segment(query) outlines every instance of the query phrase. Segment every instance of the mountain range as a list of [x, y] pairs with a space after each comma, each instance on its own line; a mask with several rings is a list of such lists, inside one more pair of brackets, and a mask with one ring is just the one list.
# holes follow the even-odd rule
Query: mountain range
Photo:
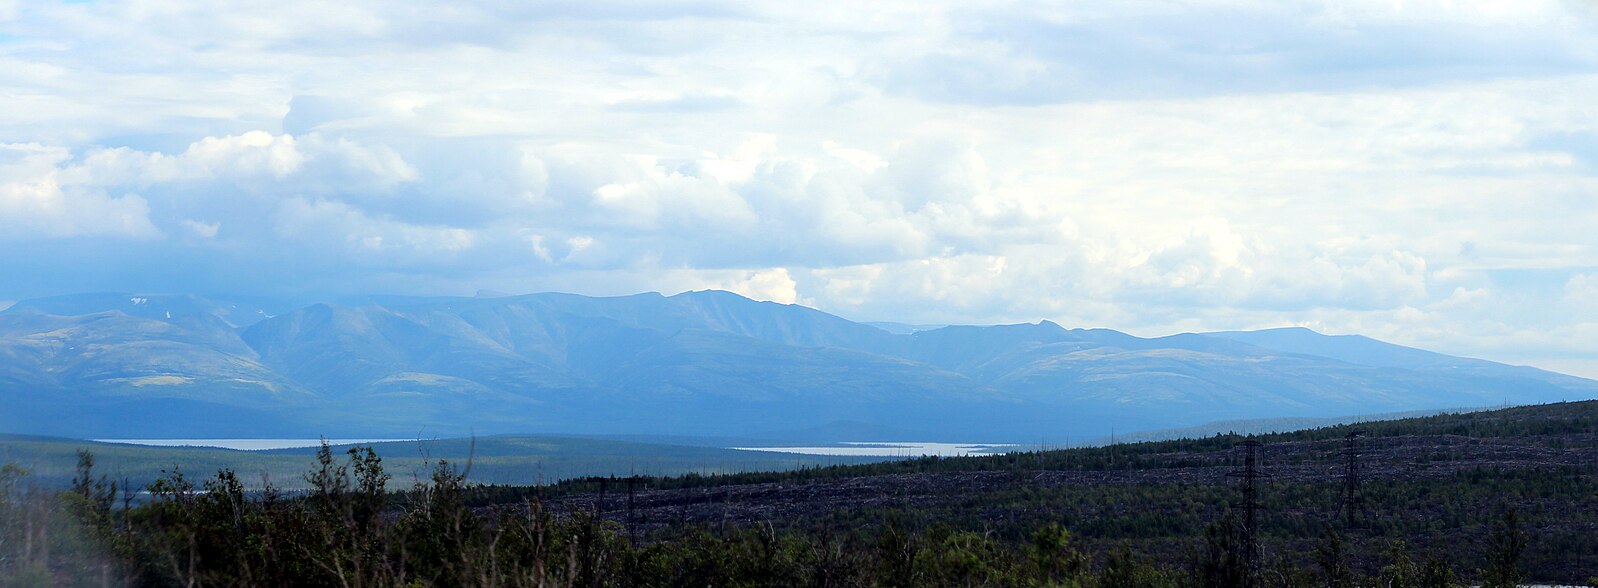
[[474, 433], [540, 433], [767, 436], [774, 431], [850, 430], [853, 435], [936, 436], [941, 440], [1068, 442], [1122, 432], [1189, 426], [1216, 420], [1332, 416], [1598, 398], [1598, 382], [1536, 369], [1444, 355], [1352, 335], [1328, 336], [1300, 328], [1141, 337], [1106, 329], [1069, 329], [1047, 321], [1034, 324], [932, 327], [857, 323], [807, 307], [755, 301], [727, 292], [592, 297], [557, 293], [482, 297], [374, 297], [302, 306], [248, 297], [103, 293], [24, 300], [0, 313], [0, 432], [109, 437], [429, 436]]

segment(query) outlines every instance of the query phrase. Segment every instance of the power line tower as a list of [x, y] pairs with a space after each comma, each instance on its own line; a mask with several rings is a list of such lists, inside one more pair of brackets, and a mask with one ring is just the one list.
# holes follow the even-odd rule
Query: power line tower
[[1244, 450], [1244, 462], [1243, 469], [1230, 472], [1226, 476], [1241, 478], [1242, 501], [1233, 505], [1234, 509], [1242, 511], [1241, 531], [1242, 551], [1242, 562], [1246, 572], [1245, 588], [1253, 588], [1261, 585], [1262, 575], [1262, 550], [1259, 536], [1258, 521], [1258, 480], [1269, 475], [1260, 471], [1259, 454], [1261, 443], [1253, 439], [1246, 439], [1239, 444]]
[[1370, 517], [1362, 490], [1362, 466], [1358, 440], [1366, 434], [1362, 431], [1354, 431], [1345, 436], [1343, 453], [1345, 460], [1339, 509], [1333, 519], [1342, 519], [1346, 527], [1350, 529], [1364, 528], [1368, 525]]

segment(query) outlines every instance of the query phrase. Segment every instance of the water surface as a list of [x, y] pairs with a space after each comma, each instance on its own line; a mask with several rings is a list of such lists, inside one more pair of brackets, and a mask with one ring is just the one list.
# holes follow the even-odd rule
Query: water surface
[[939, 442], [846, 442], [827, 446], [766, 447], [735, 447], [730, 449], [815, 455], [878, 457], [894, 457], [911, 458], [925, 456], [938, 456], [942, 457], [1006, 453], [1018, 446], [1011, 444], [951, 443]]
[[[202, 447], [241, 450], [259, 450], [314, 447], [321, 445], [321, 439], [94, 439], [90, 441], [164, 447]], [[414, 441], [414, 439], [326, 439], [330, 445], [345, 445], [379, 443], [397, 441]]]

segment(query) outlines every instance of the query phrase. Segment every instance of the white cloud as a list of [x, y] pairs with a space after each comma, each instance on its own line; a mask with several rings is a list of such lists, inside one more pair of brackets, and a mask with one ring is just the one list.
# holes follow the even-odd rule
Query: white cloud
[[562, 262], [583, 265], [587, 262], [596, 263], [604, 260], [603, 248], [594, 237], [584, 235], [580, 235], [566, 239], [567, 252], [562, 259]]
[[331, 201], [294, 198], [284, 202], [279, 211], [274, 227], [278, 237], [306, 248], [336, 251], [342, 249], [359, 257], [377, 256], [397, 262], [448, 260], [476, 245], [478, 236], [470, 230], [452, 227], [414, 225], [371, 216], [347, 204]]
[[[68, 171], [83, 182], [103, 185], [126, 184], [145, 185], [180, 181], [245, 180], [279, 183], [310, 172], [317, 182], [341, 181], [361, 187], [385, 186], [417, 179], [417, 172], [391, 149], [384, 147], [369, 147], [346, 138], [325, 139], [315, 133], [303, 139], [256, 130], [237, 135], [203, 138], [190, 144], [183, 152], [173, 155], [122, 148], [92, 150]], [[322, 169], [306, 169], [319, 162]]]
[[705, 284], [705, 288], [731, 291], [756, 300], [772, 301], [787, 304], [792, 304], [798, 301], [797, 284], [786, 268], [774, 268], [749, 272], [744, 276], [736, 276], [729, 279], [713, 280]]
[[938, 322], [1055, 320], [1145, 333], [1306, 323], [1480, 354], [1581, 349], [1594, 357], [1590, 277], [1598, 266], [1598, 129], [1589, 104], [1598, 91], [1598, 13], [1578, 2], [1145, 2], [804, 4], [391, 5], [378, 3], [235, 5], [203, 11], [182, 3], [0, 4], [0, 138], [0, 240], [61, 256], [45, 271], [14, 261], [0, 267], [32, 290], [0, 291], [0, 298], [38, 294], [63, 268], [90, 267], [109, 254], [181, 258], [218, 282], [256, 289], [445, 292], [569, 289], [599, 294], [720, 287], [779, 302], [804, 301], [859, 318]]
[[647, 159], [634, 160], [637, 167], [634, 181], [607, 183], [596, 188], [592, 191], [598, 223], [625, 226], [644, 230], [736, 230], [753, 225], [755, 217], [741, 198], [715, 177], [715, 172], [693, 175], [667, 170], [658, 163]]
[[4, 240], [87, 237], [107, 235], [143, 239], [159, 236], [160, 232], [149, 222], [149, 208], [146, 200], [136, 194], [109, 195], [104, 191], [75, 182], [57, 166], [71, 157], [67, 150], [31, 144], [0, 144], [0, 221], [6, 228], [0, 236]]
[[196, 236], [205, 239], [214, 239], [217, 235], [220, 229], [220, 223], [212, 222], [209, 223], [191, 219], [185, 219], [181, 223], [184, 227], [188, 229]]
[[1565, 284], [1562, 299], [1563, 304], [1559, 308], [1562, 312], [1563, 323], [1576, 325], [1585, 324], [1598, 325], [1598, 272], [1572, 276]]

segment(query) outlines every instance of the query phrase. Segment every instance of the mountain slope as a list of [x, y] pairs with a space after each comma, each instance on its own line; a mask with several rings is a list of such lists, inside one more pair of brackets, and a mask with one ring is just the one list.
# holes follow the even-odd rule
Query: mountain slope
[[73, 316], [107, 312], [119, 312], [129, 316], [152, 319], [202, 315], [215, 317], [233, 327], [242, 327], [293, 310], [293, 306], [284, 302], [265, 298], [233, 296], [218, 297], [176, 294], [88, 293], [26, 300], [20, 301], [5, 311], [14, 314], [30, 313]]
[[1489, 364], [1493, 362], [1456, 357], [1387, 343], [1359, 335], [1324, 335], [1303, 327], [1289, 327], [1251, 331], [1232, 331], [1205, 333], [1210, 337], [1221, 338], [1288, 353], [1325, 357], [1360, 365], [1414, 369], [1430, 369]]
[[[0, 416], [3, 431], [135, 437], [141, 430], [174, 430], [186, 425], [273, 434], [286, 429], [350, 435], [413, 435], [422, 428], [438, 433], [540, 432], [731, 435], [818, 429], [844, 420], [884, 430], [932, 430], [954, 438], [1021, 441], [1184, 426], [1222, 419], [1317, 417], [1598, 397], [1598, 382], [1527, 368], [1447, 356], [1358, 337], [1328, 337], [1304, 330], [1183, 334], [1149, 339], [1105, 329], [1066, 329], [1053, 323], [886, 330], [800, 306], [762, 302], [715, 291], [598, 298], [555, 293], [499, 297], [374, 297], [276, 312], [195, 296], [88, 295], [22, 302], [0, 314], [0, 397], [11, 410]], [[115, 419], [113, 411], [140, 414], [141, 419]]]
[[1508, 381], [1526, 379], [1541, 382], [1558, 387], [1584, 388], [1592, 381], [1525, 366], [1514, 366], [1478, 359], [1459, 357], [1389, 343], [1358, 335], [1326, 335], [1301, 327], [1206, 333], [1207, 337], [1225, 339], [1286, 353], [1327, 358], [1358, 365], [1419, 371], [1430, 373], [1444, 372], [1455, 376]]

